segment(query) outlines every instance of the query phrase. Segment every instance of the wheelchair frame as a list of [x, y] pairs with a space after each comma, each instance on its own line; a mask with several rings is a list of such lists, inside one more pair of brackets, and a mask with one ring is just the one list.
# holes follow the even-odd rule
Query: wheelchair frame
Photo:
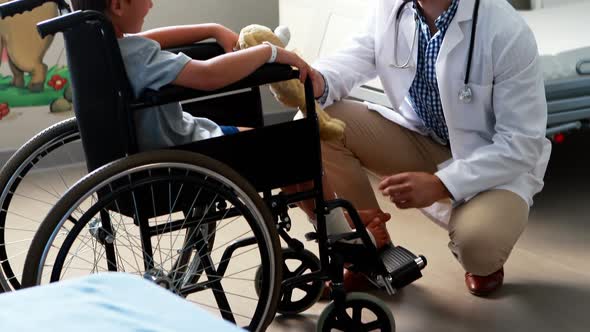
[[[62, 16], [37, 24], [41, 37], [63, 32], [74, 91], [74, 108], [89, 172], [138, 153], [134, 129], [134, 113], [148, 107], [189, 100], [208, 98], [223, 93], [247, 89], [250, 94], [235, 96], [253, 101], [258, 112], [254, 118], [228, 118], [217, 109], [221, 106], [210, 99], [189, 104], [188, 112], [207, 117], [218, 123], [256, 127], [254, 130], [168, 148], [174, 150], [196, 151], [227, 165], [248, 180], [263, 197], [275, 219], [279, 236], [296, 252], [304, 251], [304, 244], [288, 235], [292, 223], [287, 211], [293, 204], [303, 200], [313, 199], [316, 205], [317, 232], [308, 234], [306, 238], [318, 242], [320, 268], [312, 273], [283, 280], [282, 287], [288, 288], [301, 283], [330, 280], [335, 284], [332, 293], [338, 317], [342, 315], [347, 297], [342, 283], [344, 263], [352, 263], [359, 271], [371, 271], [377, 274], [398, 275], [398, 280], [386, 280], [384, 286], [391, 294], [393, 284], [399, 289], [421, 277], [420, 271], [426, 264], [425, 258], [412, 256], [409, 260], [415, 265], [402, 267], [399, 271], [393, 271], [382, 261], [382, 257], [373, 244], [358, 213], [350, 203], [341, 199], [325, 201], [323, 197], [321, 143], [312, 85], [309, 79], [305, 82], [305, 93], [308, 113], [305, 119], [264, 127], [262, 119], [259, 86], [284, 80], [297, 79], [299, 72], [288, 66], [268, 63], [248, 77], [223, 89], [208, 92], [168, 86], [158, 91], [148, 92], [138, 100], [133, 99], [112, 26], [102, 13], [91, 11], [72, 11], [64, 0], [21, 0], [0, 6], [0, 17], [9, 16], [31, 9], [49, 1], [57, 2]], [[357, 231], [352, 233], [327, 236], [325, 215], [338, 206], [347, 210]], [[224, 53], [217, 44], [202, 43], [170, 50], [174, 52], [183, 52], [196, 59], [206, 59]], [[271, 190], [312, 180], [312, 190], [289, 194], [272, 195]], [[81, 47], [88, 44], [88, 36], [97, 31], [101, 33], [101, 48]], [[281, 138], [284, 149], [273, 149], [270, 155], [262, 146]], [[361, 238], [363, 245], [347, 245], [338, 240]], [[302, 164], [289, 163], [295, 154], [296, 159], [306, 158], [309, 162]], [[235, 108], [235, 104], [226, 98], [221, 108]], [[275, 172], [277, 159], [282, 172]], [[96, 84], [103, 89], [93, 89]], [[144, 262], [147, 270], [150, 263]], [[232, 250], [241, 247], [239, 243]], [[102, 133], [113, 133], [106, 136]]]

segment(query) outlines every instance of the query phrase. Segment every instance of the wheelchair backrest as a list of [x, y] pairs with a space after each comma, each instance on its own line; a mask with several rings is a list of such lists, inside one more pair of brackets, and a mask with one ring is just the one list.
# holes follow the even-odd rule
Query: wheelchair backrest
[[111, 24], [106, 19], [100, 20], [87, 20], [77, 26], [64, 31], [64, 38], [68, 64], [71, 77], [74, 107], [89, 171], [93, 170], [136, 151], [136, 146], [134, 128], [128, 107], [132, 94], [117, 40]]
[[[63, 30], [71, 77], [75, 111], [89, 170], [93, 170], [113, 161], [138, 152], [132, 114], [135, 109], [139, 111], [147, 105], [171, 102], [185, 97], [189, 99], [201, 94], [176, 87], [134, 100], [117, 40], [112, 25], [105, 16], [96, 12], [87, 11], [73, 13], [52, 22], [38, 25], [41, 35]], [[320, 140], [317, 119], [314, 112], [303, 120], [271, 126], [263, 126], [259, 84], [245, 98], [229, 99], [224, 93], [222, 97], [196, 101], [191, 108], [193, 115], [204, 114], [223, 124], [244, 125], [240, 123], [225, 122], [221, 114], [231, 115], [236, 113], [236, 109], [250, 108], [261, 111], [248, 126], [257, 127], [257, 130], [195, 142], [169, 148], [198, 152], [227, 164], [247, 179], [261, 192], [311, 180], [321, 182], [321, 163]], [[260, 71], [260, 75], [265, 74], [265, 78], [253, 76], [249, 79], [255, 82], [271, 81], [276, 78], [294, 79], [292, 68], [284, 66]], [[305, 86], [309, 109], [314, 109], [313, 87], [308, 79]], [[235, 90], [237, 85], [228, 87], [226, 92]], [[282, 143], [278, 148], [272, 146], [277, 142]], [[250, 86], [245, 78], [243, 85]], [[222, 108], [228, 112], [219, 112]]]

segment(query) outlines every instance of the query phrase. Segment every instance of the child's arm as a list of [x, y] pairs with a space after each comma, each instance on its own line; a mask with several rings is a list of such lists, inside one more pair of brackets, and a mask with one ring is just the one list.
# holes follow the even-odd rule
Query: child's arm
[[137, 35], [154, 40], [160, 44], [163, 49], [168, 48], [186, 45], [202, 41], [213, 37], [227, 52], [231, 52], [236, 44], [238, 39], [238, 35], [229, 29], [219, 24], [209, 23], [211, 24], [202, 24], [190, 25], [174, 26], [158, 28], [139, 33]]
[[[183, 69], [177, 77], [173, 84], [199, 90], [203, 90], [207, 91], [219, 89], [236, 82], [246, 77], [268, 61], [272, 53], [272, 49], [270, 45], [263, 44], [240, 51], [228, 53], [205, 61], [191, 60]], [[307, 63], [294, 53], [281, 48], [277, 47], [277, 56], [275, 62], [294, 66], [300, 70], [300, 80], [304, 82], [310, 69]]]

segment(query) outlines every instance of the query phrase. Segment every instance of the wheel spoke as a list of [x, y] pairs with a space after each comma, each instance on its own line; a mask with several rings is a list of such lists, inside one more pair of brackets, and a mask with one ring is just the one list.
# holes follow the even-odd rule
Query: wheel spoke
[[352, 308], [352, 319], [354, 323], [361, 323], [362, 321], [362, 309], [364, 309], [360, 306], [356, 306]]
[[363, 329], [368, 332], [371, 331], [377, 330], [381, 331], [384, 328], [383, 323], [378, 320], [375, 320], [375, 321], [363, 325]]
[[283, 292], [281, 304], [283, 305], [287, 305], [292, 304], [293, 289], [291, 288], [287, 288], [289, 289], [283, 290]]
[[308, 294], [312, 292], [314, 289], [315, 288], [313, 284], [305, 283], [301, 283], [299, 284], [293, 285], [295, 286], [293, 287], [301, 290]]
[[299, 276], [303, 275], [303, 274], [308, 268], [304, 261], [303, 263], [302, 261], [301, 265], [292, 273], [296, 276]]

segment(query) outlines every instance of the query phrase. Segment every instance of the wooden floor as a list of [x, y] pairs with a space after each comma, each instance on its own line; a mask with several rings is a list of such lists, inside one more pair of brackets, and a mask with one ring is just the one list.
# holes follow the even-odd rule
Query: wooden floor
[[[493, 331], [581, 331], [590, 331], [590, 174], [590, 161], [581, 153], [588, 153], [589, 134], [555, 147], [548, 172], [544, 191], [538, 195], [531, 213], [529, 223], [505, 267], [505, 285], [496, 295], [486, 299], [474, 297], [466, 291], [462, 268], [454, 259], [447, 248], [448, 237], [445, 231], [430, 222], [416, 211], [399, 211], [383, 200], [382, 207], [391, 212], [394, 217], [388, 225], [393, 240], [416, 253], [425, 255], [429, 263], [423, 272], [424, 277], [391, 298], [385, 294], [376, 294], [388, 304], [395, 318], [398, 331], [406, 332]], [[298, 318], [277, 318], [269, 331], [314, 331], [315, 321], [326, 303], [319, 303]]]
[[[445, 231], [432, 223], [415, 210], [399, 211], [383, 200], [382, 207], [392, 213], [393, 217], [388, 226], [394, 242], [428, 258], [428, 263], [422, 278], [392, 297], [382, 294], [375, 294], [388, 304], [395, 318], [397, 331], [408, 332], [429, 331], [533, 331], [537, 332], [590, 331], [590, 221], [590, 163], [582, 153], [588, 153], [589, 134], [554, 148], [544, 191], [536, 197], [529, 224], [505, 267], [505, 286], [491, 298], [477, 298], [467, 292], [464, 283], [464, 273], [447, 248], [448, 237]], [[314, 331], [318, 316], [327, 303], [319, 302], [301, 316], [286, 318], [278, 315], [268, 331]], [[300, 211], [293, 211], [292, 218], [296, 221], [292, 233], [302, 239], [304, 233], [310, 231], [311, 227]], [[305, 243], [309, 250], [316, 251], [315, 243]]]

